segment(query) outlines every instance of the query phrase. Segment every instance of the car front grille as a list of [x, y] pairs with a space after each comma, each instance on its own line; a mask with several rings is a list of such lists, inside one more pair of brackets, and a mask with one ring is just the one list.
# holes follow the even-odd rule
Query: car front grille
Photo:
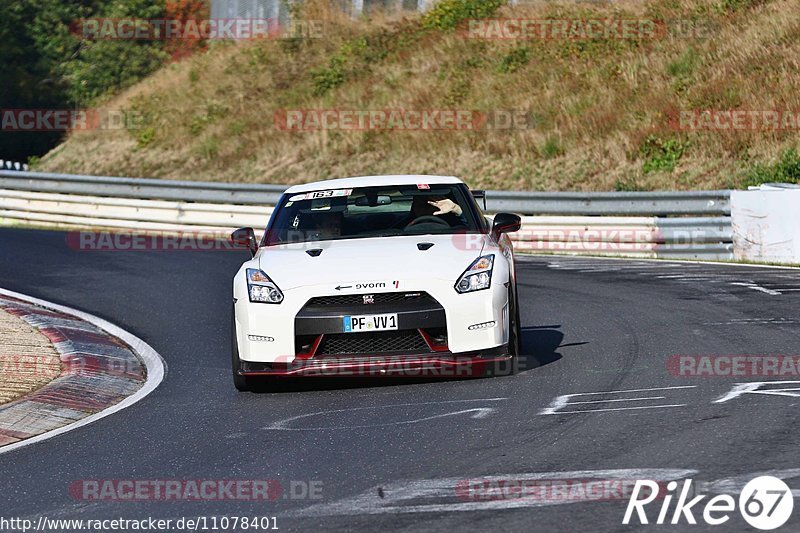
[[325, 335], [316, 355], [339, 355], [372, 354], [379, 355], [384, 353], [401, 352], [428, 353], [430, 349], [418, 330], [403, 330], [399, 331], [335, 334]]
[[361, 294], [350, 294], [333, 296], [317, 297], [313, 298], [307, 303], [305, 307], [321, 307], [334, 306], [365, 305], [365, 296], [372, 296], [372, 300], [366, 303], [373, 304], [404, 302], [410, 302], [421, 303], [425, 302], [437, 304], [431, 296], [424, 292], [394, 292], [392, 293], [378, 293], [369, 295]]

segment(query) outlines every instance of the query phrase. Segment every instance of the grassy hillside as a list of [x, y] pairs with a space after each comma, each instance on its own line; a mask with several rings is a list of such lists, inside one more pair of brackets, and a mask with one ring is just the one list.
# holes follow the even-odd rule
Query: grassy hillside
[[[217, 44], [208, 51], [163, 69], [99, 107], [122, 108], [144, 118], [140, 129], [76, 133], [38, 163], [39, 170], [200, 180], [289, 183], [372, 173], [440, 173], [461, 175], [474, 187], [538, 190], [634, 190], [727, 188], [763, 180], [796, 180], [800, 178], [799, 129], [776, 131], [680, 131], [669, 125], [682, 111], [697, 109], [800, 110], [800, 0], [631, 0], [607, 4], [567, 3], [558, 6], [544, 2], [519, 8], [501, 7], [493, 16], [544, 19], [647, 19], [692, 21], [679, 32], [671, 21], [665, 35], [655, 39], [536, 39], [524, 41], [467, 39], [451, 28], [460, 0], [446, 0], [442, 8], [423, 17], [394, 18], [387, 15], [352, 22], [323, 7], [323, 2], [310, 2], [302, 16], [324, 21], [324, 38]], [[526, 110], [530, 119], [527, 129], [464, 131], [284, 131], [274, 125], [273, 116], [280, 109]], [[489, 15], [491, 0], [477, 3]]]

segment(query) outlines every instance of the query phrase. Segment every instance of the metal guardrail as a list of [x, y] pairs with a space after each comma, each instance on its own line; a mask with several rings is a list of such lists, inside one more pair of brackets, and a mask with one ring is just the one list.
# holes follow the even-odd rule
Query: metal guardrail
[[[671, 192], [547, 192], [487, 191], [487, 207], [490, 212], [509, 211], [527, 215], [634, 215], [657, 216], [682, 215], [730, 215], [730, 190]], [[19, 190], [68, 194], [85, 194], [110, 197], [249, 205], [275, 205], [287, 185], [274, 185], [181, 181], [135, 178], [105, 177], [30, 172], [0, 171], [0, 188]]]
[[[510, 211], [526, 214], [521, 231], [512, 237], [522, 251], [588, 254], [602, 254], [691, 259], [732, 259], [733, 251], [729, 191], [629, 193], [555, 193], [487, 191], [488, 212]], [[244, 226], [263, 228], [270, 212], [287, 186], [196, 182], [22, 172], [0, 170], [0, 222], [72, 229], [99, 228], [133, 232], [212, 232], [223, 236], [233, 228]]]
[[487, 191], [487, 201], [490, 212], [508, 211], [529, 214], [602, 215], [642, 215], [657, 216], [680, 215], [730, 215], [730, 190], [716, 190], [714, 191], [668, 192], [525, 192], [509, 191]]
[[179, 181], [170, 180], [89, 176], [32, 172], [0, 171], [0, 188], [16, 190], [70, 194], [82, 194], [107, 197], [163, 200], [248, 205], [266, 205], [275, 204], [287, 187], [282, 185], [234, 184], [230, 183]]

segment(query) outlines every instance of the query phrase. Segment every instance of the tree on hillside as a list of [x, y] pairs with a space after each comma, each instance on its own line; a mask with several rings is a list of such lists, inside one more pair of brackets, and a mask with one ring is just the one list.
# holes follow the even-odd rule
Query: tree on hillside
[[[0, 63], [4, 70], [0, 87], [0, 109], [57, 109], [84, 108], [94, 105], [104, 97], [130, 85], [159, 68], [167, 58], [163, 41], [101, 40], [84, 40], [76, 30], [81, 20], [96, 17], [119, 18], [165, 18], [165, 0], [0, 0]], [[40, 155], [54, 146], [63, 134], [55, 132], [37, 133], [0, 132], [0, 159], [24, 160], [33, 155]]]

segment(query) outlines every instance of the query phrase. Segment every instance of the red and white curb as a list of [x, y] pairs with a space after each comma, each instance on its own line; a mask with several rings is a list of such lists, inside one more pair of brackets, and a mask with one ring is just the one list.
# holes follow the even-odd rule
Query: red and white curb
[[133, 405], [148, 395], [163, 381], [167, 367], [162, 357], [150, 346], [134, 335], [102, 319], [87, 313], [0, 288], [0, 307], [19, 317], [51, 340], [65, 368], [59, 377], [28, 395], [0, 407], [0, 454], [52, 438], [86, 425]]

